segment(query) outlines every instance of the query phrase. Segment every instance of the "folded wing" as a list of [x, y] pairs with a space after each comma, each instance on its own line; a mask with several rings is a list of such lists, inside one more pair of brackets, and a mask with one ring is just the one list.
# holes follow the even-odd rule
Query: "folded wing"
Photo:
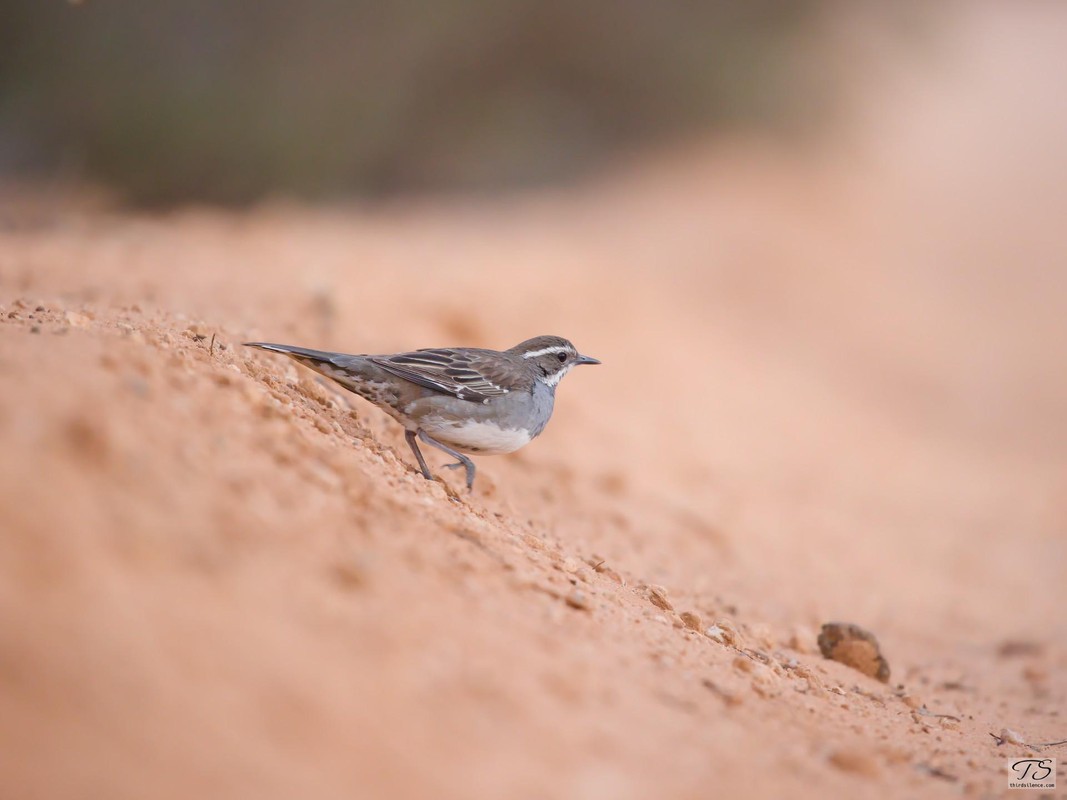
[[475, 402], [487, 402], [491, 399], [508, 393], [515, 379], [508, 374], [509, 363], [500, 359], [500, 354], [467, 349], [459, 350], [442, 348], [421, 350], [389, 356], [373, 356], [369, 359], [383, 369], [399, 377], [429, 389], [452, 395], [459, 399]]

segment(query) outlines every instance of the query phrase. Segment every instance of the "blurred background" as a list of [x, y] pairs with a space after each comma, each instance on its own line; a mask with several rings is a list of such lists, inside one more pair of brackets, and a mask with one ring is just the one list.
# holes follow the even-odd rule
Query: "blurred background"
[[816, 0], [682, 3], [475, 0], [374, 2], [157, 0], [145, 3], [1, 1], [0, 6], [0, 171], [19, 176], [107, 184], [132, 203], [166, 205], [190, 201], [242, 203], [277, 194], [313, 199], [388, 195], [415, 190], [495, 189], [574, 179], [620, 154], [713, 131], [744, 129], [797, 135], [825, 123], [843, 89], [833, 32], [844, 17], [867, 20], [869, 29], [906, 47], [921, 47], [938, 23], [925, 4], [865, 4], [846, 11]]

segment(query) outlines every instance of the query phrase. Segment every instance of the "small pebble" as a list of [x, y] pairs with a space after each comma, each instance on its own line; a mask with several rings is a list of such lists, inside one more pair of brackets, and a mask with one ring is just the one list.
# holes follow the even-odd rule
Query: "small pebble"
[[576, 559], [572, 557], [567, 557], [557, 564], [559, 569], [566, 573], [571, 574], [575, 573], [578, 569], [581, 563]]
[[724, 630], [717, 625], [713, 625], [704, 630], [704, 635], [720, 643], [726, 644], [725, 634]]
[[724, 644], [732, 646], [739, 646], [740, 642], [740, 638], [736, 628], [731, 621], [724, 619], [719, 619], [709, 630], [714, 629], [718, 631], [718, 637], [711, 638], [719, 638]]
[[590, 604], [587, 595], [583, 592], [579, 590], [574, 590], [566, 596], [565, 601], [570, 607], [581, 610], [589, 610]]
[[835, 767], [841, 771], [869, 777], [878, 777], [880, 770], [877, 760], [870, 754], [856, 748], [842, 748], [830, 753], [829, 762]]
[[574, 574], [575, 578], [585, 583], [591, 583], [593, 579], [593, 572], [587, 568], [583, 567], [579, 567]]
[[998, 737], [1005, 742], [1020, 745], [1026, 746], [1026, 744], [1018, 733], [1011, 729], [1003, 728]]
[[1045, 684], [1049, 679], [1049, 673], [1044, 667], [1032, 664], [1024, 667], [1022, 674], [1027, 681], [1033, 684]]
[[882, 682], [889, 682], [890, 670], [888, 663], [881, 653], [877, 640], [874, 635], [857, 625], [837, 622], [824, 624], [818, 638], [818, 642], [821, 653], [826, 658], [840, 662]]
[[745, 673], [753, 673], [758, 665], [750, 657], [739, 655], [733, 659], [733, 667], [739, 671]]
[[702, 627], [702, 621], [698, 613], [688, 611], [680, 613], [680, 618], [683, 624], [688, 628], [695, 631], [700, 631]]
[[673, 607], [667, 598], [666, 591], [663, 587], [655, 585], [646, 585], [647, 597], [652, 604], [666, 611], [673, 611]]
[[1039, 642], [1027, 640], [1006, 640], [1000, 644], [997, 651], [999, 656], [1004, 658], [1015, 657], [1028, 657], [1040, 655], [1044, 652], [1045, 646]]
[[89, 326], [90, 320], [86, 315], [68, 311], [65, 315], [65, 320], [70, 327], [85, 328]]
[[332, 578], [338, 587], [349, 591], [361, 588], [365, 585], [367, 577], [364, 565], [358, 562], [348, 561], [341, 561], [332, 566], [331, 570]]

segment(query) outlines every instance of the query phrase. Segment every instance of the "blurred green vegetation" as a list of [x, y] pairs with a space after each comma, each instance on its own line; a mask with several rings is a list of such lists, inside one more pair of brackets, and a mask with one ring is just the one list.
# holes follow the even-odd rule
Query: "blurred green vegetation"
[[168, 204], [192, 200], [238, 204], [276, 193], [312, 198], [419, 190], [492, 188], [567, 178], [599, 163], [614, 151], [707, 126], [775, 120], [791, 113], [794, 44], [816, 9], [815, 2], [692, 2], [521, 0], [304, 0], [168, 0], [59, 2], [55, 0], [0, 0], [0, 172], [109, 183], [135, 203]]

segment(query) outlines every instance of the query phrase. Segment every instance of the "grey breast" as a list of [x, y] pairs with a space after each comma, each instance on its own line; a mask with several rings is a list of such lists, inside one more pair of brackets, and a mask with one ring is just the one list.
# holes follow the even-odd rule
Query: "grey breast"
[[535, 381], [530, 401], [530, 426], [531, 438], [538, 436], [544, 429], [550, 419], [554, 405], [555, 387], [550, 387], [539, 381]]

